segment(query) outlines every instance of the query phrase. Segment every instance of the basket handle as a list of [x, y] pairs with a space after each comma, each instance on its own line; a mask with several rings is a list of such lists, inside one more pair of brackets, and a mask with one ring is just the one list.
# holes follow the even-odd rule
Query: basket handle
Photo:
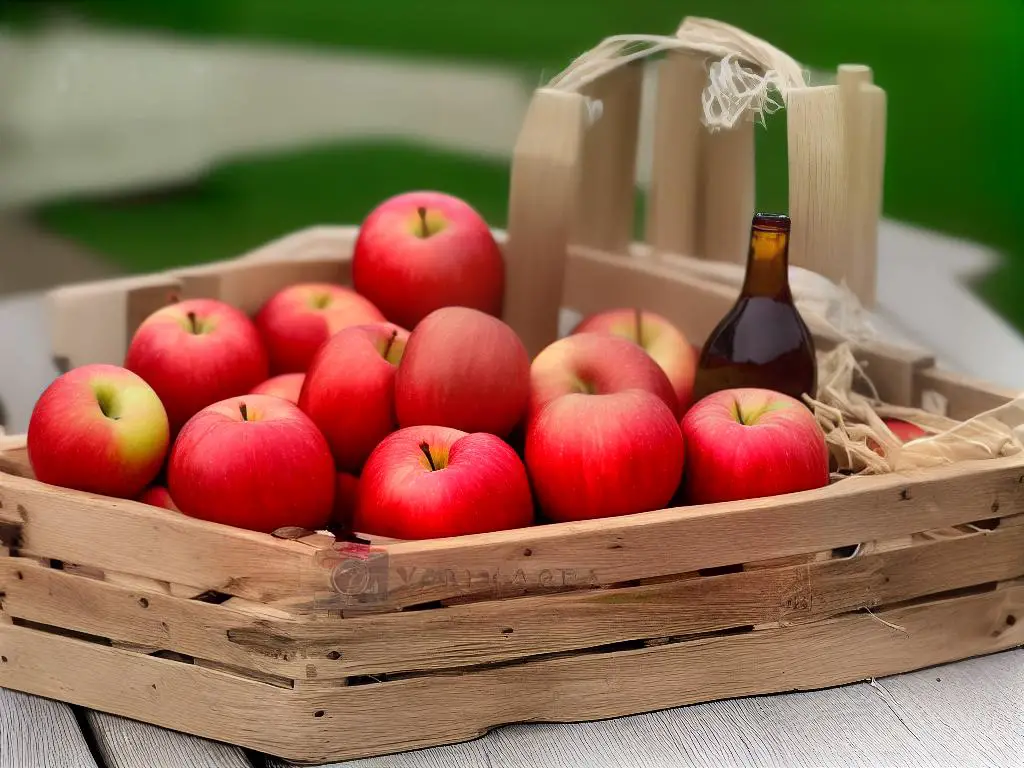
[[768, 93], [774, 88], [785, 102], [790, 89], [807, 87], [807, 77], [803, 69], [792, 57], [763, 40], [729, 24], [701, 17], [687, 17], [673, 36], [643, 35], [633, 34], [608, 37], [596, 46], [578, 57], [550, 81], [547, 88], [576, 92], [611, 71], [632, 62], [668, 51], [685, 51], [706, 59], [717, 59], [710, 65], [708, 82], [702, 94], [703, 115], [702, 122], [712, 131], [731, 128], [749, 112], [758, 120], [782, 107]]

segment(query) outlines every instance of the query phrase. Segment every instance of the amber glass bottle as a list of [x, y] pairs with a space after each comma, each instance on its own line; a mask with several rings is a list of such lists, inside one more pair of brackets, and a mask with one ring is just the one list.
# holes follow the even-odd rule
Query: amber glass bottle
[[753, 218], [745, 278], [738, 300], [709, 336], [699, 357], [694, 394], [697, 399], [719, 390], [743, 387], [755, 387], [775, 390], [800, 399], [803, 393], [816, 394], [817, 367], [813, 340], [793, 301], [788, 278], [788, 253], [790, 218], [780, 214], [756, 214]]

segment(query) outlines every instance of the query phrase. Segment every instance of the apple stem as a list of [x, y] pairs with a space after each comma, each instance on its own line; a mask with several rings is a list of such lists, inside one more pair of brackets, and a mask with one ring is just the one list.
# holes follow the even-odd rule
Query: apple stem
[[198, 333], [197, 318], [195, 312], [191, 311], [186, 314], [190, 323], [191, 331], [194, 335]]
[[427, 459], [430, 467], [431, 471], [436, 471], [436, 467], [430, 453], [429, 446], [427, 442], [421, 442], [419, 446], [421, 450]]
[[635, 312], [636, 328], [637, 343], [643, 346], [642, 325], [642, 310], [638, 307], [633, 311]]
[[242, 417], [243, 421], [248, 421], [248, 416], [246, 404], [243, 402], [239, 404], [239, 410]]
[[421, 237], [426, 238], [429, 234], [427, 220], [426, 218], [427, 212], [426, 208], [421, 206], [416, 209], [420, 218], [421, 228]]
[[397, 337], [397, 330], [393, 330], [391, 335], [387, 342], [383, 355], [386, 360], [394, 343]]

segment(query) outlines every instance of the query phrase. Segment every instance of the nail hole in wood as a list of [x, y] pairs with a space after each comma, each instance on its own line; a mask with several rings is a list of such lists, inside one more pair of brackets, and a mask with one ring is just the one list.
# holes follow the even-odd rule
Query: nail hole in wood
[[1006, 622], [1007, 626], [1014, 626], [1016, 623], [1016, 619], [1015, 615], [1011, 614], [1006, 617]]
[[148, 608], [149, 606], [149, 602], [147, 598], [143, 597], [139, 598], [138, 602], [140, 606], [144, 608]]
[[326, 658], [333, 660], [337, 660], [343, 656], [340, 652], [332, 650], [326, 654]]
[[161, 626], [163, 630], [168, 631], [169, 631], [169, 627], [166, 622], [162, 621], [161, 622]]
[[17, 571], [16, 574], [16, 576], [19, 580], [23, 580], [24, 578], [23, 574], [21, 571]]
[[911, 497], [909, 489], [905, 488], [900, 490], [899, 499], [902, 501], [909, 500]]
[[525, 548], [523, 552], [523, 556], [526, 557], [530, 557], [532, 554], [532, 549], [528, 548]]
[[325, 715], [325, 711], [321, 710], [316, 710], [318, 711], [314, 712], [314, 717], [319, 718], [323, 717]]
[[506, 627], [501, 629], [501, 633], [504, 635], [509, 635], [513, 633], [513, 628]]
[[154, 682], [154, 684], [151, 684], [151, 688], [154, 690], [158, 689], [157, 688], [157, 686]]
[[5, 656], [0, 656], [0, 662], [5, 663], [9, 662], [8, 661], [7, 657]]

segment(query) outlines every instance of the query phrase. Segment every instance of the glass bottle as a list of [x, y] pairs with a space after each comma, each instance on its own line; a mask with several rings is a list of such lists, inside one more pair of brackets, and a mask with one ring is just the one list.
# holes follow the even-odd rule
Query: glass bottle
[[813, 339], [792, 298], [788, 274], [788, 251], [791, 222], [787, 215], [758, 213], [753, 217], [745, 278], [736, 303], [711, 333], [704, 345], [698, 361], [694, 394], [695, 400], [720, 390], [744, 387], [755, 387], [779, 391], [802, 401], [802, 393], [816, 394], [817, 366]]

